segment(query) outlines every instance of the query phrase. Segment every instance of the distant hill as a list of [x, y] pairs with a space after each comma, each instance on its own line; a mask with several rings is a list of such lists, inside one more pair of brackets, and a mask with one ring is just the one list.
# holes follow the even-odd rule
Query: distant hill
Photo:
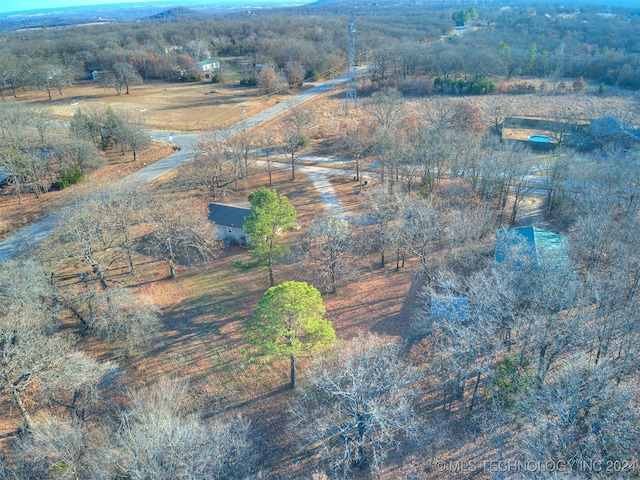
[[[125, 23], [135, 21], [165, 21], [178, 20], [186, 18], [200, 18], [204, 15], [216, 13], [230, 13], [254, 8], [269, 9], [277, 9], [287, 6], [293, 6], [309, 0], [252, 0], [246, 4], [237, 0], [144, 0], [130, 3], [115, 3], [111, 4], [50, 8], [0, 13], [0, 32], [20, 30], [75, 26], [96, 23]], [[174, 6], [178, 3], [188, 4], [189, 8], [182, 6]]]
[[202, 13], [185, 7], [174, 7], [162, 12], [152, 16], [148, 19], [155, 20], [163, 20], [182, 19], [192, 17], [202, 16]]
[[[388, 7], [402, 5], [423, 5], [436, 6], [447, 5], [448, 7], [459, 8], [460, 5], [466, 5], [465, 0], [357, 0], [316, 0], [306, 5], [308, 7], [313, 7], [332, 6], [337, 5], [341, 6], [346, 5], [357, 8], [374, 7]], [[572, 6], [587, 5], [596, 5], [617, 6], [629, 8], [638, 8], [638, 0], [566, 0], [563, 4]], [[507, 0], [503, 3], [506, 5], [513, 4], [511, 5], [525, 4], [520, 0]], [[546, 4], [553, 4], [558, 3], [554, 0], [541, 0], [533, 3]]]

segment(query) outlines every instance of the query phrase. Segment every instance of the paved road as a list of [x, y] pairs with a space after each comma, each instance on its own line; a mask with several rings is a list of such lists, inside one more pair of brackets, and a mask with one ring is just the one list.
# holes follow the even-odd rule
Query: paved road
[[[171, 142], [179, 146], [179, 151], [132, 174], [121, 181], [138, 186], [146, 184], [158, 179], [176, 168], [193, 159], [194, 153], [194, 145], [198, 137], [198, 134], [180, 134], [165, 132], [153, 132], [152, 134], [155, 140]], [[347, 80], [347, 74], [336, 77], [331, 81], [318, 83], [296, 96], [267, 109], [233, 126], [228, 129], [229, 133], [239, 132], [244, 128], [252, 128], [272, 119], [289, 109], [310, 100], [318, 95], [332, 90], [334, 86], [343, 83]], [[55, 231], [59, 219], [57, 214], [53, 214], [18, 232], [11, 237], [0, 243], [0, 264], [25, 251]], [[325, 193], [329, 202], [331, 193]], [[339, 175], [344, 175], [344, 171], [338, 170]], [[301, 171], [307, 167], [299, 166]], [[361, 67], [359, 71], [364, 71], [365, 67]], [[334, 174], [328, 171], [325, 173]]]

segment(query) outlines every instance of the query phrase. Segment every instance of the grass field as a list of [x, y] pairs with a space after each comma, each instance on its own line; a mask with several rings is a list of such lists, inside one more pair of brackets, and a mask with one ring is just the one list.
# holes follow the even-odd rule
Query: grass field
[[[241, 87], [238, 83], [214, 84], [209, 81], [193, 82], [177, 82], [147, 81], [144, 85], [131, 87], [129, 94], [116, 95], [115, 89], [102, 88], [96, 82], [87, 80], [65, 89], [62, 96], [54, 95], [52, 101], [46, 100], [46, 93], [37, 91], [19, 92], [18, 100], [25, 103], [36, 103], [51, 108], [57, 119], [61, 121], [68, 121], [75, 111], [72, 103], [77, 102], [78, 109], [88, 109], [98, 105], [111, 107], [117, 112], [126, 114], [132, 119], [144, 123], [146, 116], [146, 125], [150, 131], [193, 133], [202, 133], [222, 126], [226, 126], [239, 122], [242, 117], [241, 104], [246, 106], [245, 115], [250, 116], [269, 107], [286, 97], [284, 96], [264, 97], [256, 87]], [[143, 116], [142, 109], [146, 109]]]

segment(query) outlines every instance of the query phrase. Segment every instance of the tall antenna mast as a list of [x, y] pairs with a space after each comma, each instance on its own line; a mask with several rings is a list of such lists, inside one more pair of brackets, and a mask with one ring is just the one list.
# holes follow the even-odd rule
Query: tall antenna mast
[[346, 111], [348, 114], [349, 110], [350, 102], [353, 103], [354, 109], [357, 110], [357, 97], [356, 92], [357, 88], [356, 81], [356, 67], [357, 63], [356, 54], [356, 40], [355, 36], [356, 32], [355, 19], [355, 4], [350, 17], [348, 27], [348, 68], [346, 88]]

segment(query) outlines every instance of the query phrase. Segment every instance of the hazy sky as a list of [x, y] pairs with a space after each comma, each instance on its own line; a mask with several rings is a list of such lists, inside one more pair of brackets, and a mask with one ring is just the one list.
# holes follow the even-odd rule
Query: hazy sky
[[[0, 13], [29, 10], [43, 9], [63, 7], [84, 6], [113, 3], [124, 3], [152, 1], [153, 0], [118, 0], [111, 2], [108, 0], [0, 0]], [[179, 0], [174, 3], [181, 3]]]

